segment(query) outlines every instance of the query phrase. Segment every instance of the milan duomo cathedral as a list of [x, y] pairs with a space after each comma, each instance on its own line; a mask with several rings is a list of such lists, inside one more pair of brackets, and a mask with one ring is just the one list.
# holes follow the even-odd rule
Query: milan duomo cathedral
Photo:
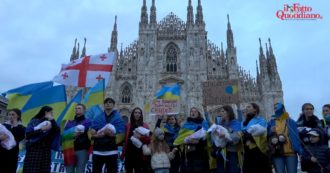
[[[143, 0], [140, 17], [138, 38], [125, 48], [118, 51], [118, 41], [117, 20], [115, 20], [111, 37], [110, 47], [108, 48], [108, 52], [113, 51], [117, 52], [118, 56], [114, 66], [109, 86], [107, 86], [107, 96], [113, 97], [116, 101], [116, 107], [120, 110], [122, 115], [130, 116], [131, 109], [138, 106], [143, 109], [146, 101], [153, 97], [157, 91], [164, 85], [171, 85], [175, 83], [179, 83], [181, 87], [180, 110], [182, 118], [189, 114], [189, 109], [194, 106], [202, 109], [203, 95], [202, 81], [213, 80], [239, 79], [239, 92], [240, 103], [231, 105], [235, 108], [245, 108], [247, 103], [254, 102], [260, 105], [262, 115], [269, 119], [273, 112], [274, 101], [283, 100], [282, 84], [277, 70], [276, 59], [274, 55], [270, 40], [264, 52], [260, 39], [259, 59], [256, 65], [257, 71], [256, 78], [253, 77], [237, 64], [237, 53], [234, 41], [234, 37], [228, 15], [227, 28], [227, 44], [224, 50], [222, 43], [220, 47], [216, 45], [208, 39], [204, 19], [201, 0], [198, 0], [198, 4], [194, 15], [191, 0], [188, 1], [187, 12], [187, 18], [185, 22], [172, 12], [160, 21], [157, 20], [155, 0], [152, 0], [149, 15], [147, 9], [146, 0]], [[221, 105], [208, 107], [208, 110], [212, 116], [218, 113]], [[77, 52], [75, 43], [71, 57], [71, 60], [79, 58], [79, 44]], [[69, 96], [74, 94], [74, 87], [68, 90]], [[86, 55], [86, 48], [84, 44], [82, 51], [82, 56]], [[146, 115], [145, 119], [150, 122], [151, 121]]]

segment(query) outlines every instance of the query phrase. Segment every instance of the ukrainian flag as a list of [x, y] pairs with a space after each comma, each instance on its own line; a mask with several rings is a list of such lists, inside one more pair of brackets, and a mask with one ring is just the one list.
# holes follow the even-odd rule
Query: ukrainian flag
[[103, 111], [100, 107], [103, 103], [105, 95], [105, 81], [104, 79], [100, 81], [91, 88], [89, 90], [86, 94], [84, 98], [84, 103], [86, 106], [87, 110], [85, 114], [86, 117], [90, 119], [93, 119], [95, 116], [103, 113]]
[[30, 84], [13, 89], [9, 90], [3, 94], [8, 98], [8, 102], [7, 109], [11, 109], [15, 108], [22, 109], [29, 99], [31, 98], [32, 94], [32, 93], [37, 92], [41, 90], [53, 87], [53, 82], [51, 81], [46, 82], [36, 83]]
[[170, 86], [164, 86], [158, 91], [156, 95], [156, 99], [160, 99], [173, 100], [178, 100], [180, 97], [180, 88], [179, 84], [175, 84], [175, 85], [168, 87]]
[[46, 105], [51, 107], [53, 108], [53, 112], [54, 118], [55, 120], [59, 116], [66, 106], [66, 97], [65, 86], [63, 85], [59, 85], [46, 89], [44, 89], [38, 92], [33, 93], [31, 97], [27, 102], [23, 108], [22, 111], [22, 122], [25, 126], [30, 120], [30, 119], [34, 117], [39, 111], [41, 107]]
[[62, 121], [71, 120], [74, 118], [75, 114], [75, 108], [77, 104], [81, 103], [82, 99], [82, 90], [79, 90], [77, 93], [71, 100], [67, 105], [61, 114], [57, 119], [57, 124], [61, 124]]
[[86, 94], [84, 98], [84, 104], [85, 104], [87, 109], [88, 109], [92, 106], [97, 105], [102, 105], [103, 103], [105, 92], [105, 80], [103, 79], [104, 80], [100, 80], [96, 85], [89, 89], [89, 90]]

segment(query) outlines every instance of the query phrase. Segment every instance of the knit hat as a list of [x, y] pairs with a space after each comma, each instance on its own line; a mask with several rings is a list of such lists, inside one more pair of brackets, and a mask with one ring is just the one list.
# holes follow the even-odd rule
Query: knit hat
[[158, 128], [156, 128], [154, 132], [154, 134], [155, 138], [159, 140], [163, 140], [164, 138], [164, 131], [162, 129]]

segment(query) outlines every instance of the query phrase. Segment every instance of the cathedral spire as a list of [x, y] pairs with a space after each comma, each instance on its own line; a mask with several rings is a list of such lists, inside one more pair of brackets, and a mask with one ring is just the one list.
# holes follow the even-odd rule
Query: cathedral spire
[[188, 1], [187, 14], [187, 24], [188, 26], [192, 26], [194, 24], [193, 9], [191, 0]]
[[273, 52], [273, 51], [270, 38], [268, 39], [269, 45], [269, 56], [268, 61], [270, 70], [269, 70], [271, 74], [278, 75], [277, 72], [278, 74], [277, 69], [277, 65], [274, 53]]
[[121, 43], [121, 47], [120, 54], [119, 58], [123, 58], [123, 43]]
[[203, 17], [203, 13], [202, 9], [201, 0], [198, 0], [197, 12], [196, 17], [196, 22], [195, 20], [196, 25], [204, 25]]
[[152, 25], [156, 25], [157, 24], [156, 15], [156, 11], [155, 0], [152, 0], [152, 5], [150, 9], [151, 13], [150, 11], [150, 24]]
[[259, 38], [260, 49], [259, 47], [260, 56], [263, 55], [263, 50], [261, 40], [261, 38]]
[[271, 44], [271, 40], [272, 39], [268, 38], [269, 46], [269, 50], [270, 56], [274, 56], [273, 51]]
[[76, 57], [77, 60], [79, 56], [79, 52], [80, 48], [79, 49], [80, 45], [78, 41], [78, 46], [75, 57]]
[[117, 45], [118, 39], [117, 24], [117, 16], [115, 16], [115, 22], [113, 28], [112, 34], [111, 36], [111, 40], [110, 49], [109, 47], [108, 52], [116, 52], [117, 54]]
[[266, 56], [268, 60], [269, 57], [269, 52], [267, 43], [265, 43], [266, 47]]
[[144, 26], [148, 24], [148, 16], [147, 11], [146, 0], [143, 0], [143, 5], [141, 9], [141, 13], [140, 26]]
[[221, 42], [221, 48], [220, 52], [221, 52], [220, 56], [223, 57], [224, 57], [223, 44], [223, 42]]
[[72, 61], [78, 58], [75, 57], [76, 51], [77, 38], [76, 37], [74, 44], [74, 45], [71, 56], [70, 57], [70, 61]]
[[84, 45], [82, 51], [81, 57], [87, 56], [86, 55], [86, 42], [87, 40], [85, 36], [84, 41]]
[[258, 80], [259, 74], [259, 69], [258, 64], [258, 60], [256, 60], [256, 66], [257, 78]]
[[260, 68], [260, 75], [263, 77], [268, 76], [267, 63], [265, 56], [263, 52], [262, 43], [261, 45], [261, 40], [259, 37], [259, 42], [260, 46], [259, 50], [260, 50], [259, 58]]
[[231, 26], [229, 18], [229, 14], [227, 14], [227, 18], [228, 22], [227, 27], [227, 48], [234, 48], [234, 44], [233, 33], [231, 29]]

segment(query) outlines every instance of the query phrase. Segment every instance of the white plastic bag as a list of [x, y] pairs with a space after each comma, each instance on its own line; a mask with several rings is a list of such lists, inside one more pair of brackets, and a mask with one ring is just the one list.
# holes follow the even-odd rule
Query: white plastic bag
[[250, 125], [252, 126], [248, 128], [247, 131], [249, 133], [253, 136], [260, 136], [264, 134], [265, 134], [267, 129], [264, 127], [258, 124], [254, 124], [256, 125]]
[[116, 130], [114, 126], [110, 123], [107, 124], [102, 128], [97, 131], [97, 134], [101, 134], [105, 132], [103, 131], [106, 129], [108, 129], [115, 134], [116, 134]]
[[50, 125], [52, 123], [49, 121], [44, 121], [42, 122], [36, 126], [35, 125], [34, 130], [40, 130], [42, 127]]
[[4, 125], [0, 124], [0, 134], [6, 134], [4, 135], [8, 136], [8, 138], [2, 141], [1, 142], [1, 146], [6, 149], [9, 150], [15, 147], [16, 146], [16, 142], [14, 137], [13, 135]]

